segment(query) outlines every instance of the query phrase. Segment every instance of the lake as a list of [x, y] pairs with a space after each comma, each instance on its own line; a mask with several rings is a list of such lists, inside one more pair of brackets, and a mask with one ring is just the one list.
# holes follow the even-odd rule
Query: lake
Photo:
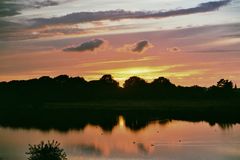
[[[28, 149], [28, 144], [38, 144], [40, 141], [55, 140], [59, 141], [67, 154], [69, 160], [94, 159], [143, 159], [180, 160], [192, 160], [194, 159], [211, 160], [215, 159], [220, 160], [240, 160], [240, 124], [217, 124], [211, 125], [205, 121], [195, 122], [176, 120], [162, 120], [150, 121], [142, 127], [137, 129], [127, 126], [125, 118], [120, 115], [117, 119], [117, 124], [110, 130], [103, 129], [100, 125], [88, 124], [79, 129], [70, 129], [66, 131], [60, 131], [55, 129], [47, 130], [42, 130], [35, 128], [28, 128], [0, 127], [0, 160], [27, 160], [25, 153]], [[138, 121], [134, 122], [130, 122], [138, 124]]]

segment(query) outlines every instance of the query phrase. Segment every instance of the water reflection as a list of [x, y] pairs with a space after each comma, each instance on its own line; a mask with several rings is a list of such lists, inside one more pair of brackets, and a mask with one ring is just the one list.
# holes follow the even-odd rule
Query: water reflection
[[182, 160], [203, 159], [216, 159], [221, 160], [236, 159], [240, 158], [240, 124], [232, 125], [231, 129], [227, 130], [223, 130], [217, 125], [211, 126], [205, 122], [194, 122], [178, 121], [174, 120], [170, 121], [166, 120], [160, 121], [158, 120], [152, 121], [139, 130], [133, 130], [127, 126], [129, 125], [138, 124], [142, 121], [130, 121], [124, 118], [121, 114], [116, 120], [116, 125], [112, 128], [111, 133], [98, 125], [88, 124], [81, 130], [71, 130], [67, 132], [60, 132], [56, 130], [52, 130], [45, 132], [35, 129], [20, 129], [0, 128], [0, 156], [5, 160], [26, 160], [25, 153], [29, 144], [36, 144], [43, 140], [45, 141], [55, 139], [61, 143], [70, 160], [93, 159], [168, 159], [178, 159]]
[[122, 128], [126, 127], [125, 126], [125, 121], [123, 116], [121, 115], [120, 114], [118, 121], [119, 126]]
[[[200, 122], [204, 121], [213, 126], [217, 124], [224, 129], [230, 129], [232, 125], [240, 123], [240, 119], [239, 116], [229, 114], [221, 113], [215, 114], [217, 113], [183, 113], [179, 112], [175, 113], [167, 112], [151, 111], [117, 111], [95, 110], [57, 110], [57, 112], [54, 110], [25, 111], [5, 111], [0, 111], [0, 126], [5, 127], [15, 128], [34, 129], [39, 129], [43, 131], [48, 131], [54, 129], [63, 132], [67, 132], [73, 130], [83, 130], [89, 125], [95, 125], [101, 127], [105, 131], [111, 132], [116, 125], [118, 125], [118, 121], [120, 121], [120, 126], [124, 126], [136, 132], [143, 129], [153, 122], [157, 122], [161, 125], [168, 125], [171, 121], [178, 120], [193, 122]], [[125, 119], [125, 122], [122, 120]]]

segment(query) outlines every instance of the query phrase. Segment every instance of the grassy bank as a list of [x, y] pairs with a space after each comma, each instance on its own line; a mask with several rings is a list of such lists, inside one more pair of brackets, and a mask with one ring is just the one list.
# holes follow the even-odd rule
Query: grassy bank
[[82, 102], [66, 103], [68, 102], [62, 103], [46, 103], [41, 106], [45, 109], [79, 109], [100, 110], [125, 110], [123, 111], [132, 110], [156, 110], [161, 111], [174, 110], [178, 111], [179, 110], [185, 111], [183, 110], [197, 110], [195, 111], [212, 109], [217, 110], [240, 110], [240, 100], [158, 100], [160, 101], [154, 100], [143, 100], [145, 101], [137, 100], [126, 100], [122, 101], [116, 100], [112, 100], [110, 101], [86, 101]]

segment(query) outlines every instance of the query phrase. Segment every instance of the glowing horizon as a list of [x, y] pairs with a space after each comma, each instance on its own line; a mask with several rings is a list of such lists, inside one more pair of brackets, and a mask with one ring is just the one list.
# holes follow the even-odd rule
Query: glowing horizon
[[110, 74], [122, 84], [124, 80], [132, 76], [138, 76], [150, 81], [158, 77], [164, 76], [177, 85], [194, 85], [209, 86], [214, 84], [221, 78], [229, 79], [240, 85], [240, 55], [240, 40], [239, 33], [240, 23], [239, 18], [240, 0], [200, 0], [189, 2], [182, 0], [171, 1], [163, 0], [151, 0], [147, 2], [143, 0], [137, 2], [126, 0], [104, 0], [100, 2], [96, 0], [91, 0], [87, 2], [80, 0], [70, 0], [51, 1], [39, 0], [39, 3], [29, 0], [24, 0], [17, 2], [10, 0], [3, 0], [0, 4], [4, 9], [0, 14], [0, 22], [2, 26], [0, 30], [0, 81], [5, 81], [36, 78], [43, 76], [55, 76], [65, 74], [72, 76], [80, 76], [89, 80], [98, 79], [104, 74]]

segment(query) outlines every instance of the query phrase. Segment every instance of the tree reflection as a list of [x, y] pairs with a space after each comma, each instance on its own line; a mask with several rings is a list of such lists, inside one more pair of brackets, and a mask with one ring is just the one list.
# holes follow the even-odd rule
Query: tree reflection
[[[59, 110], [56, 115], [56, 110], [47, 110], [29, 111], [23, 110], [7, 112], [8, 111], [0, 111], [0, 126], [3, 127], [19, 128], [30, 129], [39, 129], [43, 131], [48, 131], [54, 129], [63, 132], [67, 132], [71, 130], [84, 130], [86, 126], [90, 125], [99, 126], [103, 131], [107, 132], [111, 132], [115, 126], [119, 125], [119, 116], [121, 117], [120, 121], [120, 125], [124, 126], [134, 131], [138, 131], [145, 128], [151, 123], [157, 122], [161, 125], [166, 125], [173, 120], [177, 120], [193, 122], [199, 122], [203, 121], [207, 122], [212, 126], [216, 124], [220, 124], [223, 129], [228, 129], [227, 125], [240, 123], [239, 117], [238, 110], [232, 110], [232, 112], [222, 111], [218, 111], [220, 107], [215, 110], [214, 109], [210, 110], [202, 111], [200, 113], [191, 111], [192, 110], [187, 111], [163, 110], [147, 110], [149, 111], [144, 110], [140, 111], [134, 110], [121, 111], [107, 110], [90, 110], [85, 109], [79, 110], [73, 109], [65, 110], [67, 109]], [[44, 118], [41, 117], [44, 115]], [[11, 117], [15, 117], [14, 119]]]
[[218, 124], [221, 129], [226, 130], [233, 128], [233, 124], [227, 123], [220, 123]]

